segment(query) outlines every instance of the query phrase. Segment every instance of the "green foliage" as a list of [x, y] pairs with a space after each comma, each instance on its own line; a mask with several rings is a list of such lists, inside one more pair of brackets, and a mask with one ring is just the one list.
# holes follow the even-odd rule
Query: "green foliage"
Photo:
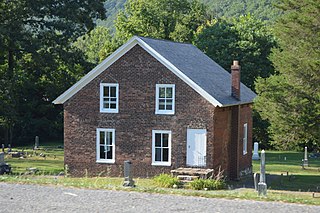
[[220, 0], [203, 0], [204, 3], [207, 4], [211, 11], [218, 17], [226, 17], [230, 18], [233, 17], [237, 17], [241, 15], [245, 15], [249, 13], [253, 14], [256, 17], [262, 20], [269, 20], [273, 21], [281, 15], [281, 11], [274, 6], [275, 3], [280, 1], [278, 0], [234, 0], [230, 1]]
[[320, 92], [319, 88], [320, 82], [319, 67], [320, 63], [319, 59], [320, 55], [319, 47], [320, 43], [320, 35], [319, 2], [314, 0], [298, 1], [290, 1], [284, 0], [280, 6], [284, 13], [283, 17], [279, 20], [275, 26], [275, 33], [279, 39], [280, 49], [275, 49], [271, 58], [278, 74], [266, 79], [258, 79], [257, 84], [257, 91], [259, 95], [255, 105], [262, 118], [270, 122], [269, 132], [271, 133], [273, 141], [273, 145], [279, 148], [286, 149], [296, 148], [307, 145], [316, 149], [320, 149]]
[[225, 183], [222, 179], [218, 180], [210, 179], [196, 179], [189, 184], [192, 189], [197, 190], [201, 190], [205, 189], [210, 190], [216, 190], [223, 189], [225, 187]]
[[54, 107], [51, 102], [55, 98], [81, 77], [91, 66], [84, 59], [82, 54], [70, 45], [74, 40], [95, 26], [93, 20], [104, 17], [104, 8], [101, 0], [85, 1], [74, 1], [64, 0], [55, 2], [49, 1], [34, 1], [21, 0], [17, 1], [0, 1], [0, 96], [1, 100], [0, 107], [0, 136], [1, 143], [17, 143], [22, 142], [27, 143], [33, 140], [35, 135], [42, 137], [62, 137], [62, 119], [61, 110]]
[[168, 188], [172, 188], [174, 185], [179, 186], [181, 185], [181, 182], [175, 177], [173, 177], [167, 174], [161, 174], [159, 175], [154, 177], [154, 182], [155, 182], [157, 186], [162, 187]]
[[117, 38], [124, 42], [125, 41], [135, 35], [179, 41], [191, 41], [197, 28], [206, 21], [207, 14], [204, 6], [196, 0], [191, 1], [185, 0], [130, 0], [126, 3], [124, 11], [120, 11], [115, 22]]
[[233, 60], [239, 60], [242, 68], [241, 77], [241, 81], [250, 88], [254, 90], [254, 82], [257, 77], [261, 77], [265, 78], [273, 73], [273, 67], [271, 62], [268, 58], [272, 48], [276, 46], [276, 43], [273, 35], [263, 21], [256, 19], [250, 15], [242, 16], [229, 20], [214, 20], [199, 30], [195, 41], [195, 45], [206, 53], [210, 57], [227, 70], [229, 70]]
[[113, 52], [115, 51], [118, 46], [116, 45], [114, 40], [111, 35], [108, 28], [102, 26], [98, 26], [88, 33], [78, 38], [74, 45], [82, 51], [86, 56], [88, 61], [94, 64], [97, 64], [103, 60], [107, 57]]

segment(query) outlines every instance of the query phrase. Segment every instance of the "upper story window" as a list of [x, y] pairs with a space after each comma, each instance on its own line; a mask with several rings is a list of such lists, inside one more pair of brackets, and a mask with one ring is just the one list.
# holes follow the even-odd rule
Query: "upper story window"
[[111, 129], [97, 128], [97, 138], [96, 151], [96, 155], [97, 159], [96, 159], [98, 163], [114, 163], [115, 161], [115, 129]]
[[119, 84], [113, 83], [101, 83], [100, 86], [100, 112], [111, 113], [118, 113], [119, 92]]
[[156, 87], [156, 109], [155, 113], [158, 114], [171, 114], [171, 115], [175, 113], [175, 85], [173, 84], [157, 84]]
[[243, 127], [243, 155], [247, 154], [247, 150], [248, 136], [248, 126], [246, 122]]

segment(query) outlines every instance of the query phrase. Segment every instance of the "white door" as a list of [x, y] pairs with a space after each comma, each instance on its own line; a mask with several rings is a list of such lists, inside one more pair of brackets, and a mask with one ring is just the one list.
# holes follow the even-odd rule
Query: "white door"
[[206, 129], [187, 129], [187, 165], [190, 166], [202, 167], [206, 166]]

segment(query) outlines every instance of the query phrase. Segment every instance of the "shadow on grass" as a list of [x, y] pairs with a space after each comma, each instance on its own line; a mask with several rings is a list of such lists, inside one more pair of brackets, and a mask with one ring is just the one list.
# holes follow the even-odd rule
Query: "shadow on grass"
[[[279, 190], [291, 191], [304, 192], [320, 192], [320, 175], [290, 175], [285, 174], [281, 175], [273, 174], [268, 174], [267, 173], [266, 178], [268, 189]], [[227, 184], [231, 189], [244, 188], [255, 188], [254, 183], [253, 176], [247, 176], [242, 178], [238, 181], [228, 181]]]

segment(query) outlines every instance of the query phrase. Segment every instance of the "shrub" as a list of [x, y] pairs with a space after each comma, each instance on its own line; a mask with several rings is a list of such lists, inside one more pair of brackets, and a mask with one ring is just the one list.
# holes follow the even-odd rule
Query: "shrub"
[[157, 186], [168, 188], [172, 188], [174, 185], [179, 186], [181, 185], [181, 183], [178, 179], [178, 178], [170, 176], [171, 175], [165, 174], [161, 174], [159, 175], [154, 177], [154, 180]]
[[206, 189], [210, 190], [214, 190], [223, 189], [225, 186], [225, 184], [223, 180], [222, 179], [218, 180], [210, 179], [197, 179], [190, 183], [190, 187], [193, 189], [198, 190], [202, 190], [206, 188]]

